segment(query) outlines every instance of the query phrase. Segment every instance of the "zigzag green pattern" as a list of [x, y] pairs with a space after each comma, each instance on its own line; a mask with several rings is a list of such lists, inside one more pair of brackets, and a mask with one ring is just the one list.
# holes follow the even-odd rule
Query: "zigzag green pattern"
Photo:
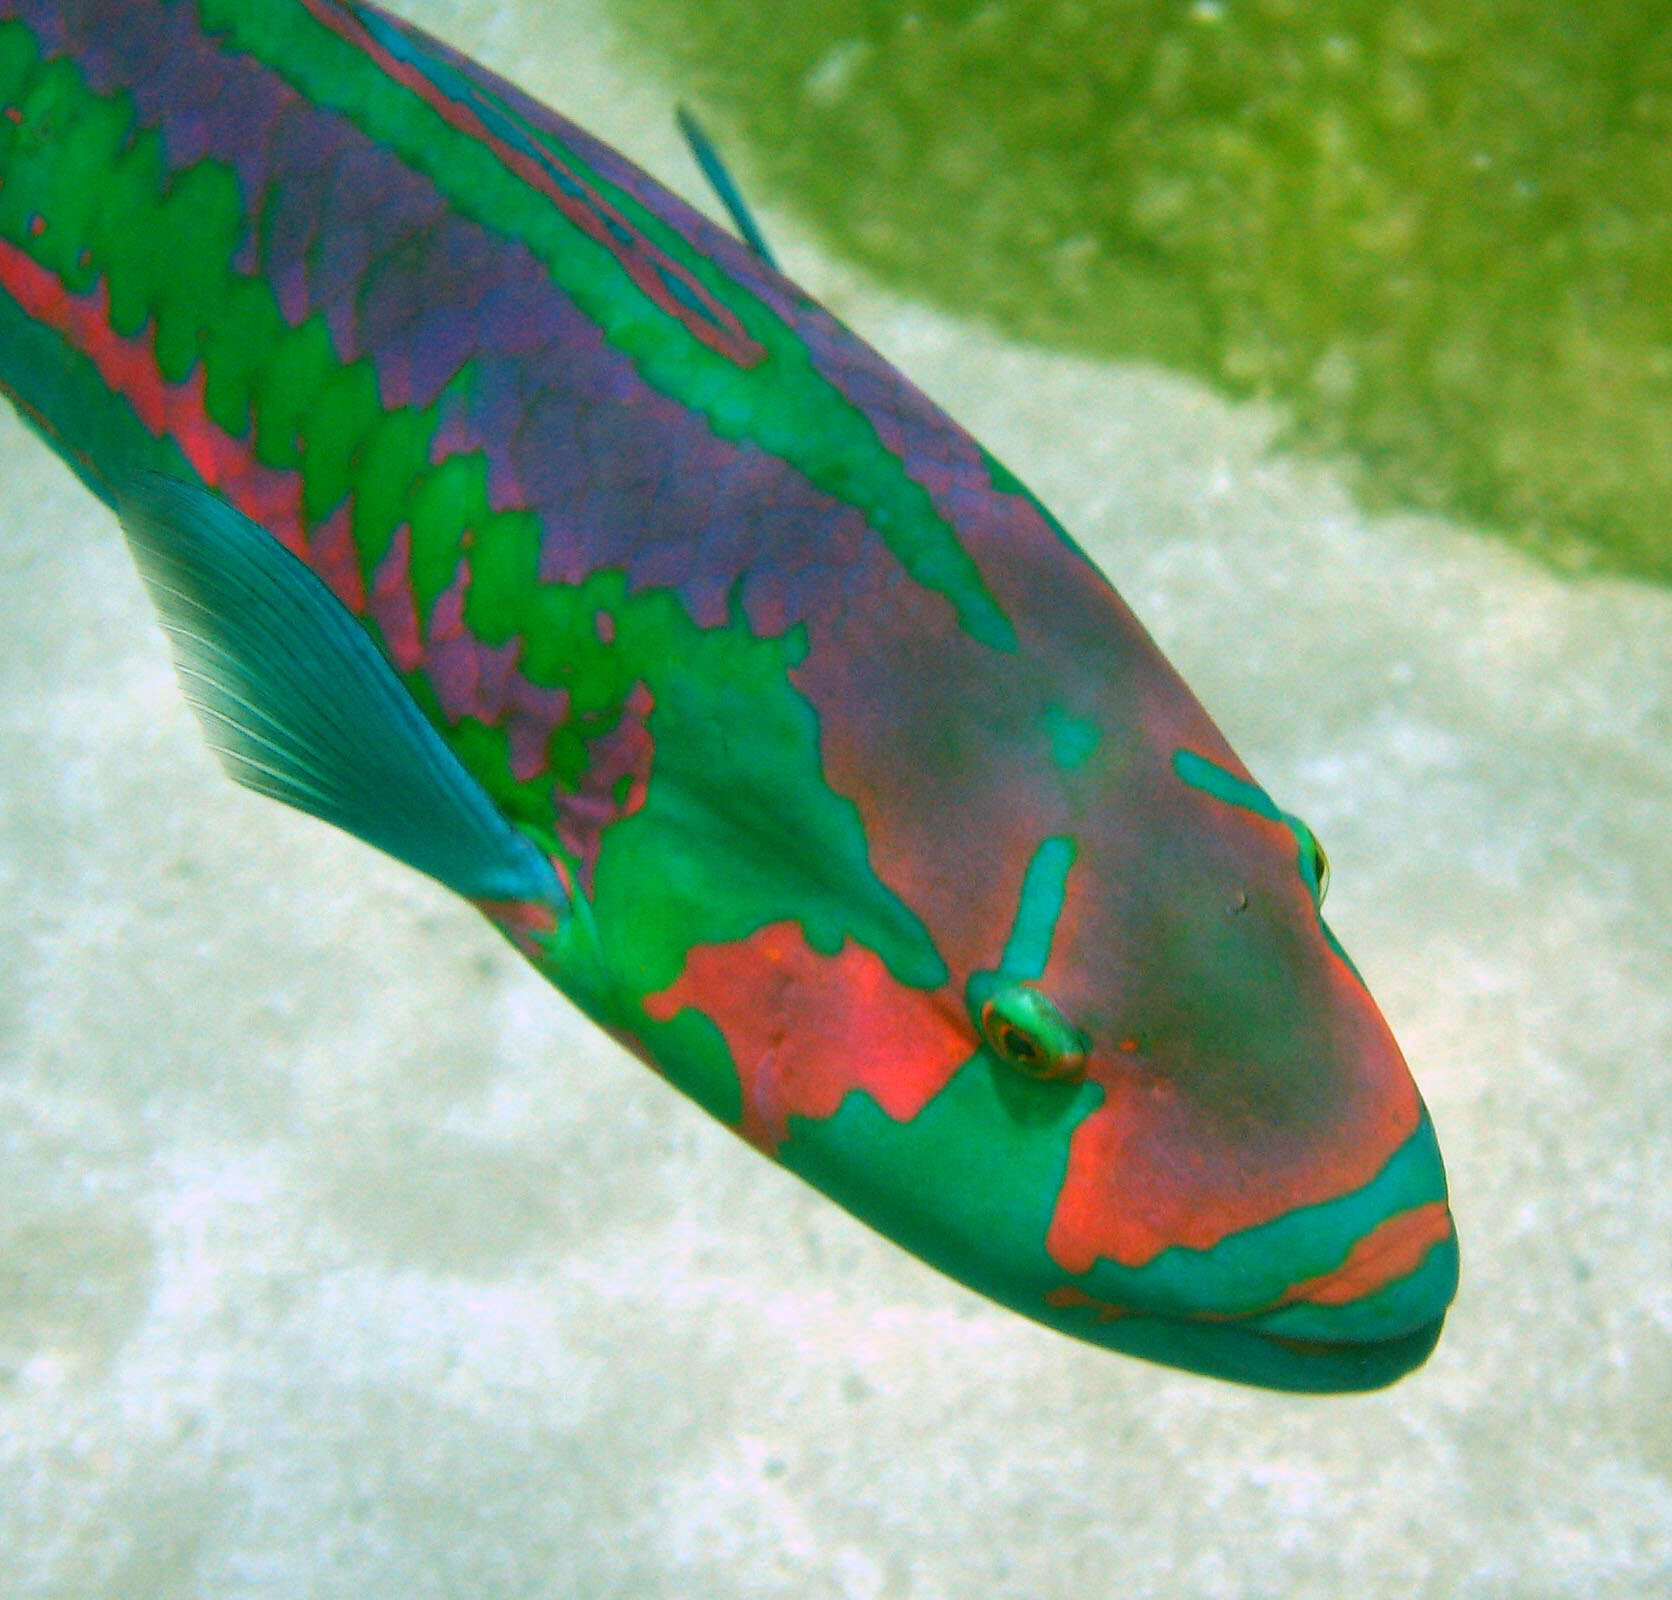
[[767, 362], [747, 373], [705, 346], [645, 297], [613, 255], [571, 224], [551, 203], [505, 166], [493, 149], [463, 132], [301, 9], [202, 0], [203, 25], [257, 56], [314, 102], [343, 112], [437, 186], [458, 213], [529, 247], [610, 343], [630, 356], [647, 384], [705, 417], [722, 438], [750, 441], [798, 469], [821, 490], [861, 510], [913, 579], [948, 598], [966, 631], [996, 649], [1014, 650], [1015, 634], [955, 531], [860, 410], [817, 371], [797, 334], [670, 227], [566, 148], [562, 159], [661, 250], [690, 270], [768, 352]]

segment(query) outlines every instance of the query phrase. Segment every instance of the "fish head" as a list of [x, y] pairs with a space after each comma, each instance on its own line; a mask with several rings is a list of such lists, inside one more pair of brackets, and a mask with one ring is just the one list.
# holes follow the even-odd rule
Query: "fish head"
[[[755, 909], [721, 938], [696, 939], [642, 997], [627, 1037], [645, 1056], [759, 1146], [879, 1230], [960, 1281], [1036, 1320], [1104, 1346], [1207, 1374], [1288, 1390], [1359, 1390], [1389, 1383], [1428, 1355], [1456, 1285], [1456, 1245], [1434, 1130], [1389, 1027], [1320, 913], [1328, 864], [1310, 829], [1267, 797], [1127, 609], [1090, 564], [1060, 549], [1043, 553], [1025, 591], [1003, 596], [1015, 638], [1001, 650], [910, 611], [914, 598], [895, 589], [813, 631], [786, 678], [811, 720], [810, 784], [786, 783], [775, 742], [735, 769], [715, 755], [674, 780], [709, 887], [683, 891], [662, 873], [653, 923], [695, 926], [724, 899], [746, 898]], [[1011, 550], [1003, 571], [1029, 573]]]
[[[1321, 914], [1328, 860], [1308, 826], [1270, 801], [1204, 721], [1186, 742], [1161, 741], [1123, 764], [1114, 795], [1079, 816], [1059, 804], [1021, 871], [1010, 928], [995, 961], [965, 977], [965, 1008], [979, 1032], [991, 1098], [988, 1137], [996, 1142], [1009, 1115], [1051, 1197], [1008, 1246], [1018, 1261], [1033, 1253], [1025, 1297], [1050, 1308], [1043, 1320], [1097, 1342], [1203, 1372], [1277, 1387], [1332, 1390], [1378, 1387], [1420, 1362], [1434, 1345], [1457, 1282], [1457, 1247], [1435, 1132], [1399, 1048], [1360, 976]], [[1061, 1276], [1048, 1284], [1039, 1270], [1039, 1249]]]

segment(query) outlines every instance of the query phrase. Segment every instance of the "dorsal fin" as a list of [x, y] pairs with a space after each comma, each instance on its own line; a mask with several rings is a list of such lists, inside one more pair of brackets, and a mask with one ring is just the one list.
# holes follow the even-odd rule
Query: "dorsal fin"
[[739, 191], [714, 146], [687, 108], [679, 105], [676, 109], [676, 119], [696, 161], [732, 220], [744, 242], [765, 263], [776, 270], [777, 262]]
[[226, 771], [240, 784], [310, 813], [360, 838], [471, 899], [547, 902], [563, 912], [568, 906], [550, 861], [508, 821], [435, 730], [367, 635], [319, 578], [264, 529], [201, 485], [143, 472], [124, 483], [117, 502], [126, 536], [172, 645], [181, 683]]

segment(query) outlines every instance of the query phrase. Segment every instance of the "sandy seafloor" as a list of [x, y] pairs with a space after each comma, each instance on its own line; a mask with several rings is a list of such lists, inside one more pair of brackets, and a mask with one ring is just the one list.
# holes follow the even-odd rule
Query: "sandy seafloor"
[[[368, 850], [231, 787], [204, 753], [114, 524], [13, 419], [0, 420], [0, 1597], [847, 1597], [1664, 1596], [1672, 1579], [1672, 595], [1635, 585], [1561, 582], [1469, 528], [1357, 511], [1335, 472], [1271, 452], [1276, 419], [1164, 375], [1033, 354], [876, 292], [801, 246], [788, 220], [765, 214], [788, 265], [958, 414], [1048, 500], [1112, 575], [1268, 788], [1317, 827], [1336, 868], [1329, 913], [1404, 1042], [1443, 1136], [1464, 1248], [1463, 1291], [1430, 1365], [1378, 1396], [1298, 1400], [1171, 1373], [1066, 1340], [986, 1304], [901, 1254], [715, 1126], [581, 1020], [461, 903]], [[663, 85], [622, 68], [590, 8], [529, 3], [405, 7], [695, 193]]]

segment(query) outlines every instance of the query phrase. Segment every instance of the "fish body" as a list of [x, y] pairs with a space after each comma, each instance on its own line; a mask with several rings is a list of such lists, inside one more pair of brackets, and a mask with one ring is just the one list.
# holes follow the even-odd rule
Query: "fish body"
[[1456, 1244], [1433, 1126], [1383, 1018], [1321, 916], [1323, 856], [1306, 827], [1269, 800], [1103, 576], [1030, 493], [951, 419], [770, 264], [585, 132], [403, 22], [342, 0], [0, 0], [0, 388], [121, 521], [175, 643], [185, 685], [235, 777], [359, 834], [468, 896], [578, 1005], [705, 1109], [923, 1259], [1029, 1317], [1100, 1344], [1200, 1372], [1291, 1390], [1377, 1387], [1426, 1358], [1456, 1286]]

